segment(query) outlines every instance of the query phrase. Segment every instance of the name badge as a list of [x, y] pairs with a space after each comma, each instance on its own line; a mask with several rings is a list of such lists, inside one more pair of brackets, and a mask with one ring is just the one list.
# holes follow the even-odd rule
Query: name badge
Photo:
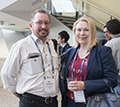
[[54, 75], [44, 75], [44, 92], [45, 94], [54, 93], [56, 92], [55, 84], [55, 80]]
[[86, 102], [85, 98], [84, 93], [83, 91], [76, 91], [74, 92], [75, 102]]

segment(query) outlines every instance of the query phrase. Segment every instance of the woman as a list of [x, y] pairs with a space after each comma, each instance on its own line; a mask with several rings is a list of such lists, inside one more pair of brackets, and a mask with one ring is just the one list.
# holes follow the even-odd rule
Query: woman
[[[117, 80], [118, 76], [117, 74], [117, 70], [111, 51], [112, 50], [108, 47], [107, 47], [97, 44], [96, 35], [96, 30], [95, 26], [93, 22], [90, 18], [86, 17], [81, 17], [81, 18], [77, 20], [74, 24], [73, 29], [74, 39], [73, 46], [76, 48], [70, 48], [66, 53], [66, 63], [65, 61], [66, 66], [65, 71], [64, 86], [60, 86], [64, 88], [62, 88], [62, 107], [86, 107], [86, 101], [87, 97], [95, 94], [98, 93], [110, 92], [109, 88], [108, 87], [103, 80], [103, 78], [106, 78], [109, 82], [113, 88], [117, 85]], [[72, 81], [69, 80], [72, 79]]]

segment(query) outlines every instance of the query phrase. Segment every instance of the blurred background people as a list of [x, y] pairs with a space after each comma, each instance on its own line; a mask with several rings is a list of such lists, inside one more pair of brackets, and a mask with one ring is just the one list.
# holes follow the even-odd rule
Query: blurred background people
[[59, 49], [59, 55], [60, 55], [66, 51], [67, 49], [71, 47], [68, 42], [68, 41], [70, 37], [68, 33], [66, 32], [68, 31], [64, 31], [64, 30], [58, 33], [58, 44], [60, 44]]
[[118, 85], [115, 89], [116, 94], [120, 95], [120, 23], [117, 19], [113, 19], [109, 21], [106, 23], [106, 26], [110, 35], [112, 39], [104, 45], [107, 46], [111, 47], [112, 51], [112, 54], [116, 63], [118, 72], [118, 78], [119, 76], [118, 81]]
[[106, 39], [100, 40], [99, 44], [104, 45], [106, 44], [104, 43], [108, 43], [106, 42], [112, 39], [111, 38], [110, 34], [107, 29], [106, 26], [104, 26], [103, 31], [105, 38]]

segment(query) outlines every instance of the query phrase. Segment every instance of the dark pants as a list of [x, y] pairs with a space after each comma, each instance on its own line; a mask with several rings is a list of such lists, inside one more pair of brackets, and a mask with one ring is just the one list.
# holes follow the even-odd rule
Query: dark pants
[[19, 107], [58, 107], [57, 95], [56, 97], [46, 98], [35, 95], [29, 93], [25, 93], [21, 95], [20, 98]]
[[86, 105], [81, 103], [77, 103], [71, 99], [67, 97], [67, 107], [86, 107]]

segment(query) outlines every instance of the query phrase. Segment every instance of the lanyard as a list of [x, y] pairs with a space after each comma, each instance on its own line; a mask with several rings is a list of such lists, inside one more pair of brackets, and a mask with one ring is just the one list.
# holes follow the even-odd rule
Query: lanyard
[[[33, 37], [31, 35], [31, 37], [35, 44], [37, 48], [41, 55], [42, 62], [43, 72], [45, 72], [44, 61], [43, 60], [42, 53], [39, 48]], [[53, 72], [54, 70], [54, 68], [52, 56], [50, 48], [48, 41], [47, 43], [48, 48], [51, 58], [52, 70]]]
[[[73, 78], [73, 66], [75, 62], [78, 52], [79, 49], [78, 49], [75, 55], [71, 68], [72, 80]], [[83, 65], [87, 55], [86, 55], [82, 62], [80, 72], [80, 80], [82, 80], [82, 75]]]
[[52, 70], [53, 72], [54, 70], [54, 68], [52, 56], [49, 44], [47, 41], [48, 48], [51, 58]]

